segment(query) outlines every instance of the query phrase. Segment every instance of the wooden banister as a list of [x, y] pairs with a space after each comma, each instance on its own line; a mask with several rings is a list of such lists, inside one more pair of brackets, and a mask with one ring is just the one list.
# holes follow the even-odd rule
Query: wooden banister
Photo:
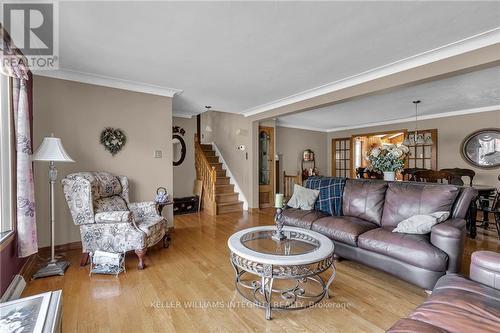
[[210, 164], [204, 153], [201, 145], [198, 139], [198, 135], [195, 133], [194, 139], [195, 149], [195, 166], [197, 179], [202, 180], [204, 197], [203, 198], [203, 205], [209, 212], [211, 214], [215, 215], [217, 207], [216, 202], [216, 187], [217, 175], [216, 168]]

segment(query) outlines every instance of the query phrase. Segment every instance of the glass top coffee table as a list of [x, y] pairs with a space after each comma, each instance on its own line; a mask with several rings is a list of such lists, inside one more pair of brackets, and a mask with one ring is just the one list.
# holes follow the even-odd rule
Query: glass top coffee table
[[[336, 274], [333, 258], [334, 250], [334, 244], [330, 239], [314, 231], [291, 227], [284, 227], [283, 231], [286, 236], [285, 240], [278, 240], [271, 238], [276, 230], [276, 226], [262, 226], [242, 230], [232, 235], [228, 241], [230, 252], [230, 259], [236, 275], [235, 282], [236, 290], [247, 300], [259, 307], [265, 308], [265, 319], [271, 319], [271, 310], [295, 310], [307, 308], [319, 302], [325, 297], [329, 297], [328, 290]], [[328, 280], [325, 280], [319, 275], [331, 268], [332, 272]]]

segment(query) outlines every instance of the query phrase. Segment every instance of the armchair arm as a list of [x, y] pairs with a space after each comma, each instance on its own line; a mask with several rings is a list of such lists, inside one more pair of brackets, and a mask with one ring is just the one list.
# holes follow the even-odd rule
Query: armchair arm
[[131, 203], [128, 206], [131, 212], [132, 212], [133, 218], [136, 221], [141, 221], [150, 218], [160, 217], [160, 216], [157, 211], [155, 202], [151, 201], [147, 202]]
[[98, 223], [121, 223], [119, 222], [131, 223], [132, 221], [132, 213], [129, 211], [109, 211], [107, 212], [102, 212], [95, 214], [95, 222]]
[[472, 254], [471, 258], [470, 273], [470, 279], [479, 283], [487, 285], [496, 289], [500, 289], [500, 253], [489, 251], [477, 251]]
[[434, 226], [431, 230], [430, 240], [433, 245], [445, 252], [448, 256], [448, 266], [447, 273], [459, 273], [461, 266], [461, 260], [463, 252], [465, 236], [465, 225], [466, 223], [464, 219], [454, 218], [456, 219], [450, 219]]

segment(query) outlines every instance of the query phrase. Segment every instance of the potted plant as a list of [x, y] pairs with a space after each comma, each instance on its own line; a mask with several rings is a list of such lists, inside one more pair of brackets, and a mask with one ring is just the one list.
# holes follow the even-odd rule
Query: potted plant
[[371, 168], [376, 171], [383, 172], [384, 176], [384, 180], [391, 181], [395, 181], [395, 173], [403, 170], [404, 166], [404, 161], [409, 151], [408, 147], [400, 144], [396, 145], [392, 144], [381, 144], [383, 145], [372, 148], [368, 153], [367, 158], [371, 163]]

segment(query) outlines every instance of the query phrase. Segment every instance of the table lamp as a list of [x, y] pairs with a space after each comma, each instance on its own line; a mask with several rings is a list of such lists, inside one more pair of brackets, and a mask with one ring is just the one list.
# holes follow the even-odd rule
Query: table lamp
[[57, 171], [55, 167], [55, 162], [75, 162], [65, 150], [60, 139], [53, 136], [53, 133], [51, 137], [45, 137], [35, 153], [32, 157], [32, 161], [41, 161], [50, 162], [48, 174], [49, 182], [49, 195], [50, 201], [49, 216], [51, 239], [51, 258], [47, 264], [41, 268], [33, 275], [33, 279], [43, 277], [57, 275], [64, 275], [65, 270], [69, 266], [69, 262], [65, 261], [58, 261], [55, 256], [54, 239], [55, 232], [54, 231], [55, 222], [54, 215], [54, 185], [57, 178]]

